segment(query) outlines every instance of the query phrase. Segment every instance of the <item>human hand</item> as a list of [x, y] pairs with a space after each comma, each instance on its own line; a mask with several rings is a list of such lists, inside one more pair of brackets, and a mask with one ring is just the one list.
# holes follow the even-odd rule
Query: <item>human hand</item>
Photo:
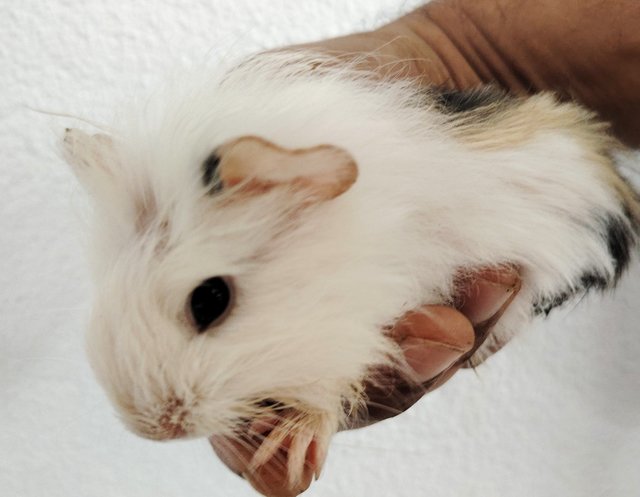
[[[433, 2], [379, 29], [298, 47], [322, 51], [339, 59], [354, 62], [385, 77], [409, 77], [430, 85], [462, 90], [488, 84], [500, 86], [509, 91], [523, 94], [546, 90], [556, 91], [562, 98], [571, 98], [597, 111], [613, 123], [613, 131], [629, 145], [640, 145], [640, 69], [640, 32], [635, 28], [640, 20], [640, 8], [634, 0], [611, 3], [604, 0], [589, 0], [586, 4], [551, 0], [529, 3], [512, 0], [492, 0], [485, 2], [470, 0], [445, 0]], [[424, 395], [445, 383], [484, 341], [519, 289], [520, 282], [516, 268], [506, 268], [502, 271], [480, 271], [460, 287], [458, 309], [431, 305], [406, 316], [388, 333], [403, 350], [408, 363], [416, 374], [417, 382], [411, 382], [389, 371], [382, 386], [369, 385], [366, 392], [369, 399], [367, 410], [350, 420], [349, 427], [357, 428], [403, 412]], [[286, 476], [287, 443], [283, 443], [275, 457], [253, 472], [247, 472], [256, 446], [241, 433], [239, 440], [212, 438], [211, 443], [223, 461], [234, 471], [244, 476], [261, 492], [272, 497], [286, 497], [299, 494], [310, 484], [322, 461], [307, 459], [305, 475], [297, 488], [289, 488]], [[604, 17], [617, 26], [615, 30], [605, 29], [601, 21]], [[572, 28], [567, 30], [567, 18]]]
[[[389, 331], [389, 336], [397, 342], [414, 374], [410, 380], [403, 374], [394, 370], [376, 372], [377, 381], [366, 386], [366, 393], [368, 400], [365, 411], [356, 413], [348, 422], [348, 428], [362, 427], [396, 415], [408, 409], [425, 394], [441, 386], [459, 369], [464, 366], [467, 360], [486, 339], [492, 327], [508, 307], [520, 288], [520, 278], [515, 268], [507, 266], [500, 269], [483, 269], [469, 276], [459, 285], [457, 296], [460, 304], [458, 309], [444, 306], [427, 306], [406, 315]], [[251, 461], [263, 437], [262, 433], [274, 428], [266, 425], [258, 429], [249, 426], [246, 433], [240, 433], [235, 437], [210, 437], [210, 443], [220, 458], [231, 470], [247, 479], [258, 491], [270, 497], [293, 497], [304, 491], [321, 470], [322, 460], [316, 460], [316, 450], [309, 450], [303, 478], [296, 488], [290, 488], [287, 476], [287, 452], [293, 440], [285, 440], [269, 461], [255, 469], [251, 469]]]
[[552, 90], [562, 99], [575, 101], [597, 112], [600, 118], [611, 123], [612, 132], [629, 147], [640, 147], [640, 12], [640, 3], [635, 0], [567, 2], [552, 0], [525, 2], [517, 0], [437, 0], [375, 30], [302, 45], [349, 61], [356, 60], [366, 68], [387, 76], [413, 78], [426, 84], [451, 89], [463, 90], [489, 84], [523, 95]]
[[[389, 333], [390, 337], [398, 343], [414, 376], [410, 379], [393, 370], [367, 387], [367, 411], [362, 415], [353, 419], [350, 428], [358, 428], [396, 415], [408, 409], [425, 394], [441, 386], [461, 368], [468, 366], [468, 360], [488, 337], [492, 328], [506, 310], [520, 289], [521, 281], [517, 270], [509, 265], [499, 269], [488, 269], [480, 270], [469, 276], [458, 287], [456, 298], [459, 304], [456, 308], [432, 305], [409, 313], [399, 320]], [[492, 343], [492, 352], [496, 352], [504, 343]]]

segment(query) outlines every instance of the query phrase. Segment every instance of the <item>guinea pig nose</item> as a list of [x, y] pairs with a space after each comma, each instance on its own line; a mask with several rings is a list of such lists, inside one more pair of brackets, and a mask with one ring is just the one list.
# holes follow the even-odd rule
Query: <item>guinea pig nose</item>
[[178, 439], [184, 437], [187, 433], [185, 429], [182, 425], [175, 423], [164, 423], [160, 425], [161, 430], [162, 430], [158, 439], [161, 440], [169, 440]]
[[175, 439], [183, 437], [187, 434], [187, 425], [186, 420], [188, 413], [184, 407], [184, 402], [180, 399], [171, 399], [166, 405], [157, 422], [158, 428], [158, 438], [164, 440]]

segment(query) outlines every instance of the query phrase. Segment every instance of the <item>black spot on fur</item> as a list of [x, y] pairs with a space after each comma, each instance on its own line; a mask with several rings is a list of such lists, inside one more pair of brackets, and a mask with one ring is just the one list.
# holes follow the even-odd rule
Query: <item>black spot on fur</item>
[[202, 174], [202, 180], [205, 187], [211, 187], [210, 193], [215, 193], [221, 189], [221, 185], [218, 179], [217, 175], [217, 171], [220, 161], [220, 157], [216, 153], [212, 153], [204, 162], [202, 166], [203, 173]]
[[494, 87], [487, 86], [482, 88], [463, 91], [457, 90], [439, 90], [434, 93], [435, 102], [439, 109], [445, 113], [452, 114], [463, 113], [480, 109], [488, 106], [505, 103], [512, 98], [503, 91]]
[[533, 311], [534, 315], [543, 315], [548, 316], [551, 310], [561, 306], [566, 302], [575, 296], [580, 294], [584, 294], [592, 290], [604, 290], [609, 287], [611, 282], [603, 275], [596, 272], [585, 272], [581, 278], [579, 285], [573, 288], [568, 288], [555, 294], [541, 297], [538, 301], [534, 302], [533, 307]]
[[635, 239], [633, 231], [628, 220], [617, 217], [611, 217], [606, 222], [606, 233], [608, 249], [614, 261], [616, 281], [628, 265], [631, 258], [631, 251], [635, 243]]
[[630, 212], [626, 212], [626, 217], [608, 217], [604, 222], [605, 226], [605, 242], [613, 261], [615, 273], [612, 278], [608, 278], [604, 275], [596, 271], [588, 271], [581, 277], [580, 284], [573, 288], [568, 288], [553, 295], [544, 296], [534, 303], [533, 312], [537, 315], [543, 314], [548, 315], [552, 309], [560, 306], [576, 295], [583, 294], [591, 290], [604, 290], [614, 286], [630, 262], [632, 250], [636, 243], [637, 229]]
[[533, 307], [533, 314], [537, 316], [538, 315], [543, 315], [548, 316], [551, 311], [555, 308], [559, 307], [563, 304], [572, 296], [572, 292], [562, 292], [555, 295], [542, 297], [538, 301], [534, 302]]
[[601, 290], [605, 290], [609, 286], [610, 282], [606, 277], [600, 274], [594, 272], [586, 273], [581, 277], [581, 283], [580, 288], [587, 291], [592, 289]]

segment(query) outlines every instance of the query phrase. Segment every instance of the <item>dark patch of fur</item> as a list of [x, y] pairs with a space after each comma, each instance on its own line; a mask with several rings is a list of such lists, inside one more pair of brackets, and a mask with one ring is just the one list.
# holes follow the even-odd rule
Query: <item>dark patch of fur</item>
[[221, 185], [218, 179], [217, 171], [220, 161], [220, 157], [214, 152], [203, 162], [202, 167], [202, 180], [205, 187], [210, 187], [209, 193], [215, 193], [221, 189]]
[[625, 219], [617, 217], [612, 217], [606, 220], [606, 233], [608, 249], [614, 261], [615, 273], [615, 280], [619, 278], [629, 264], [631, 257], [631, 251], [635, 244], [635, 236], [629, 224], [629, 219]]
[[456, 90], [437, 90], [432, 94], [434, 98], [436, 106], [443, 112], [449, 114], [457, 114], [480, 110], [485, 107], [499, 105], [501, 106], [514, 98], [510, 96], [504, 91], [494, 87], [488, 86], [464, 91]]
[[568, 288], [554, 295], [544, 296], [534, 303], [533, 308], [534, 315], [547, 315], [555, 308], [560, 306], [576, 295], [586, 293], [591, 290], [603, 290], [614, 287], [631, 260], [632, 250], [636, 243], [636, 237], [638, 230], [637, 226], [628, 210], [625, 211], [626, 218], [615, 216], [608, 217], [604, 222], [605, 226], [605, 241], [614, 263], [615, 274], [612, 278], [608, 278], [596, 271], [588, 271], [581, 277], [580, 284], [573, 288]]
[[[569, 287], [555, 294], [542, 296], [533, 304], [533, 312], [537, 315], [541, 314], [548, 315], [551, 310], [562, 305], [573, 297], [587, 292], [591, 290], [604, 290], [614, 286], [630, 262], [632, 251], [640, 232], [640, 220], [635, 217], [627, 206], [624, 216], [610, 216], [604, 220], [605, 243], [613, 260], [615, 272], [614, 277], [608, 278], [595, 269], [586, 270], [579, 283], [574, 287]], [[442, 89], [431, 90], [429, 94], [430, 102], [434, 103], [437, 109], [456, 120], [460, 119], [464, 122], [467, 115], [480, 121], [504, 110], [522, 99], [493, 86], [487, 86], [465, 91]]]
[[573, 297], [579, 294], [583, 294], [591, 290], [604, 290], [609, 287], [610, 282], [605, 276], [594, 271], [590, 271], [583, 274], [580, 280], [580, 284], [573, 288], [568, 288], [553, 295], [543, 296], [533, 304], [533, 311], [534, 315], [543, 315], [548, 316], [553, 309], [561, 306]]

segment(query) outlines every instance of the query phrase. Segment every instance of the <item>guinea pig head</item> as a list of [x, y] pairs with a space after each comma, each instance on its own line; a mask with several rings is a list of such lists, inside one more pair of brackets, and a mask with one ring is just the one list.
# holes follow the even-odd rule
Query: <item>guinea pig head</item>
[[143, 437], [160, 440], [187, 437], [231, 437], [252, 432], [241, 444], [255, 444], [251, 468], [263, 466], [278, 450], [287, 449], [287, 477], [293, 486], [309, 471], [319, 470], [330, 438], [345, 418], [345, 411], [361, 401], [361, 381], [374, 352], [385, 354], [386, 340], [380, 333], [356, 332], [361, 323], [343, 307], [349, 288], [340, 287], [340, 273], [347, 265], [331, 258], [342, 252], [338, 241], [328, 241], [334, 249], [316, 246], [312, 239], [321, 219], [331, 219], [332, 203], [344, 201], [358, 174], [355, 160], [344, 150], [329, 144], [291, 150], [251, 135], [216, 144], [198, 157], [179, 157], [166, 151], [134, 153], [110, 137], [67, 130], [64, 142], [68, 161], [94, 201], [95, 221], [92, 253], [97, 292], [88, 335], [88, 353], [93, 369], [127, 427]]

